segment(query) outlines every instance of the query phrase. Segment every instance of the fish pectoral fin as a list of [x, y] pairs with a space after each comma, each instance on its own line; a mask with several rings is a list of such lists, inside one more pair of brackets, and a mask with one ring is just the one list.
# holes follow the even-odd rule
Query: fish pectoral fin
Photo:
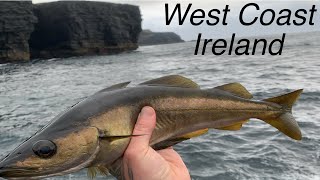
[[123, 172], [123, 158], [121, 157], [119, 158], [109, 166], [106, 167], [109, 171], [110, 174], [114, 176], [117, 180], [124, 180], [125, 178]]
[[171, 86], [175, 87], [192, 88], [199, 88], [199, 85], [193, 81], [189, 79], [179, 75], [168, 75], [170, 76], [166, 76], [151, 80], [142, 83], [139, 85], [144, 85], [161, 86]]
[[231, 83], [227, 84], [220, 86], [214, 88], [214, 89], [218, 89], [229, 92], [243, 98], [248, 99], [252, 99], [253, 97], [251, 93], [242, 85], [239, 83]]
[[130, 82], [126, 82], [122, 83], [116, 84], [101, 90], [96, 93], [95, 94], [103, 92], [111, 91], [124, 88], [127, 87], [128, 84], [130, 84]]
[[106, 167], [102, 166], [96, 166], [94, 167], [89, 167], [87, 173], [88, 178], [93, 179], [98, 175], [96, 174], [99, 174], [105, 176], [109, 175], [109, 171]]
[[189, 133], [186, 134], [178, 137], [172, 138], [169, 139], [158, 143], [152, 146], [153, 149], [158, 150], [165, 149], [169, 147], [173, 146], [183, 141], [188, 140], [191, 138], [195, 137], [200, 136], [208, 132], [208, 128], [204, 129], [203, 129]]
[[89, 167], [87, 170], [87, 175], [89, 179], [93, 179], [97, 176], [97, 172], [95, 167]]
[[232, 125], [218, 128], [216, 128], [214, 129], [223, 130], [236, 131], [241, 129], [243, 124], [249, 121], [250, 120], [247, 120], [240, 122]]

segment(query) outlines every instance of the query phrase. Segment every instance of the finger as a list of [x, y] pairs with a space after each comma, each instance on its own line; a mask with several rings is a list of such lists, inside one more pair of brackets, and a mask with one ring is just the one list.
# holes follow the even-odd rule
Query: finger
[[177, 167], [186, 168], [186, 166], [183, 161], [180, 155], [173, 149], [162, 149], [164, 150], [157, 151], [166, 161], [171, 163], [173, 165]]
[[143, 152], [149, 149], [149, 143], [151, 136], [156, 124], [156, 115], [154, 109], [151, 107], [145, 106], [140, 113], [133, 131], [134, 136], [135, 135], [142, 135], [140, 136], [136, 136], [132, 137], [131, 141], [128, 147], [128, 150], [133, 150], [133, 148], [135, 152]]
[[172, 148], [165, 148], [167, 149], [158, 150], [157, 153], [158, 153], [162, 156], [179, 156], [179, 154]]

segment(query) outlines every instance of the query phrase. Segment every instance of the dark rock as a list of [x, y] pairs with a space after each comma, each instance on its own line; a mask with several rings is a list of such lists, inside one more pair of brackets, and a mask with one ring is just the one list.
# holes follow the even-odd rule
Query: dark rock
[[128, 50], [133, 50], [138, 48], [138, 37], [141, 31], [141, 16], [139, 8], [137, 6], [99, 2], [75, 1], [62, 1], [58, 2], [39, 4], [35, 5], [35, 14], [38, 18], [38, 22], [35, 27], [36, 30], [31, 35], [30, 43], [32, 58], [42, 58], [65, 57], [86, 55], [107, 54], [119, 53]]
[[141, 17], [139, 8], [137, 6], [108, 3], [103, 2], [71, 1], [64, 1], [32, 5], [31, 1], [0, 1], [0, 63], [26, 60], [30, 60], [30, 52], [32, 58], [43, 58], [64, 57], [84, 55], [110, 54], [122, 52], [128, 50], [133, 50], [137, 48], [138, 37], [141, 31]]
[[149, 30], [143, 30], [140, 35], [139, 40], [139, 45], [149, 45], [166, 44], [175, 43], [184, 42], [179, 35], [178, 35], [173, 32], [153, 32]]
[[28, 42], [30, 35], [34, 29], [34, 24], [37, 20], [33, 13], [33, 7], [31, 1], [1, 1], [0, 4], [0, 63], [13, 62], [24, 61], [30, 59], [29, 46]]

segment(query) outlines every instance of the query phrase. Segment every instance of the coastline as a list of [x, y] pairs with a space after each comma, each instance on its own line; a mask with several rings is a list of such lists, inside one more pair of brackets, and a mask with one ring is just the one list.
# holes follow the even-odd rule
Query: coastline
[[0, 26], [0, 63], [17, 62], [28, 61], [32, 59], [39, 58], [47, 59], [52, 58], [59, 58], [98, 54], [96, 55], [110, 54], [114, 54], [137, 49], [139, 35], [141, 31], [141, 22], [142, 22], [140, 10], [138, 6], [123, 4], [118, 4], [103, 2], [73, 1], [62, 1], [46, 3], [33, 4], [29, 1], [11, 1], [9, 2], [1, 2], [0, 7], [2, 12], [0, 16], [0, 22], [4, 22]]

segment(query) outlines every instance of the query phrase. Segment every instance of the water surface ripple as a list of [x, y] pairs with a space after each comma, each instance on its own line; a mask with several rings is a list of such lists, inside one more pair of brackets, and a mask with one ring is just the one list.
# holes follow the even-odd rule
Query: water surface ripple
[[[0, 158], [7, 154], [24, 140], [33, 134], [57, 114], [77, 102], [82, 98], [110, 85], [131, 80], [134, 84], [164, 75], [177, 74], [184, 75], [196, 81], [204, 88], [212, 87], [231, 82], [241, 82], [258, 99], [266, 98], [293, 90], [303, 88], [304, 92], [293, 111], [303, 133], [302, 141], [294, 141], [283, 135], [269, 125], [259, 120], [253, 120], [246, 124], [240, 131], [232, 132], [212, 130], [206, 135], [179, 144], [175, 148], [182, 156], [188, 167], [194, 180], [206, 180], [219, 179], [223, 180], [244, 179], [268, 179], [289, 180], [296, 179], [309, 180], [320, 179], [320, 123], [318, 114], [320, 109], [320, 33], [308, 33], [306, 34], [288, 36], [282, 56], [215, 56], [211, 55], [201, 56], [193, 56], [192, 53], [196, 42], [190, 42], [168, 45], [148, 46], [142, 47], [134, 52], [108, 56], [80, 57], [64, 59], [55, 59], [22, 64], [5, 64], [0, 66]], [[81, 172], [51, 179], [87, 179], [85, 170]], [[105, 179], [104, 176], [97, 179]]]

